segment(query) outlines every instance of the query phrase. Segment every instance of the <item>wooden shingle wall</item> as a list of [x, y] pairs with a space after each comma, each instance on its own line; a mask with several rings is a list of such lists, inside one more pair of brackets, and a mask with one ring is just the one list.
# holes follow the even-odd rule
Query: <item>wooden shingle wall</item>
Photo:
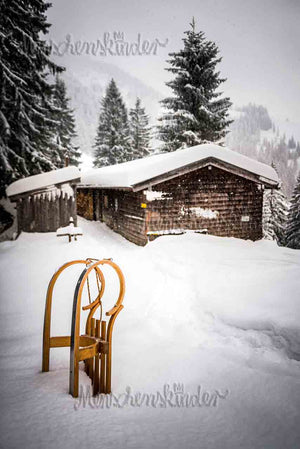
[[145, 197], [142, 192], [136, 192], [107, 189], [92, 189], [78, 189], [77, 194], [77, 206], [78, 214], [89, 220], [99, 220], [105, 222], [110, 228], [119, 233], [129, 240], [139, 245], [145, 245], [147, 242], [146, 229], [145, 225], [146, 221], [145, 210], [141, 206]]
[[102, 220], [111, 228], [122, 235], [130, 241], [139, 245], [145, 245], [147, 242], [145, 223], [146, 216], [145, 211], [142, 207], [144, 197], [142, 192], [132, 192], [113, 190], [102, 190]]
[[182, 229], [205, 230], [210, 234], [218, 236], [224, 236], [255, 240], [262, 238], [262, 209], [263, 191], [253, 182], [215, 167], [206, 167], [156, 185], [151, 188], [155, 192], [160, 192], [161, 198], [151, 201], [147, 204], [148, 218], [147, 231], [151, 232], [175, 229]]

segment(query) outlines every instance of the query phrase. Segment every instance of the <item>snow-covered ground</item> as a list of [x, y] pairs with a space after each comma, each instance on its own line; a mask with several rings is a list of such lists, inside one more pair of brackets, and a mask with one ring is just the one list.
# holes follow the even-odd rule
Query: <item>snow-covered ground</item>
[[[18, 240], [0, 243], [1, 300], [0, 304], [1, 408], [1, 448], [120, 448], [295, 449], [300, 448], [300, 251], [277, 247], [274, 243], [266, 241], [253, 242], [188, 233], [184, 235], [162, 237], [142, 248], [133, 245], [101, 224], [80, 219], [79, 224], [85, 234], [76, 242], [68, 243], [66, 238], [57, 239], [55, 233], [31, 234], [22, 233]], [[128, 284], [123, 309], [115, 324], [112, 387], [115, 395], [125, 394], [127, 386], [131, 388], [131, 393], [161, 393], [163, 399], [155, 406], [138, 405], [98, 407], [92, 402], [83, 405], [68, 395], [68, 349], [55, 349], [51, 355], [51, 369], [49, 373], [41, 373], [41, 345], [45, 294], [51, 275], [64, 261], [87, 257], [112, 257], [123, 269]], [[53, 307], [53, 336], [70, 332], [72, 297], [80, 268], [75, 267], [58, 284]], [[195, 394], [201, 385], [200, 402], [194, 402], [194, 407], [180, 407], [181, 392]], [[103, 300], [112, 305], [116, 298], [108, 294]], [[86, 375], [81, 371], [81, 384], [90, 385]], [[116, 294], [111, 275], [108, 287]]]

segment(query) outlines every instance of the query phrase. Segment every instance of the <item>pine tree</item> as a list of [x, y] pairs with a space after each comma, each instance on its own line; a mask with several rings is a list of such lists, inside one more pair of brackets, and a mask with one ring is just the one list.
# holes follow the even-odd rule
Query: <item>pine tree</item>
[[296, 183], [291, 201], [291, 206], [289, 212], [286, 233], [286, 244], [289, 248], [300, 249], [300, 175], [299, 173]]
[[288, 148], [291, 149], [295, 149], [296, 147], [296, 143], [294, 137], [292, 136], [288, 141]]
[[130, 126], [131, 142], [131, 146], [133, 153], [133, 158], [141, 158], [146, 156], [150, 153], [149, 146], [150, 140], [150, 136], [149, 117], [146, 115], [145, 110], [141, 105], [141, 101], [138, 97], [136, 100], [135, 107], [130, 110]]
[[120, 92], [113, 78], [107, 88], [103, 99], [102, 97], [98, 128], [94, 146], [95, 149], [94, 154], [94, 166], [97, 167], [112, 165], [131, 160], [134, 158], [130, 146], [130, 140], [128, 116], [127, 111]]
[[232, 105], [228, 97], [221, 98], [222, 93], [216, 91], [225, 80], [215, 68], [223, 58], [217, 56], [219, 52], [215, 43], [206, 40], [204, 33], [195, 31], [195, 23], [193, 18], [190, 31], [185, 32], [186, 36], [183, 40], [184, 48], [178, 52], [168, 54], [172, 58], [167, 62], [172, 66], [166, 69], [176, 77], [166, 84], [173, 90], [173, 96], [166, 98], [161, 102], [166, 111], [160, 118], [161, 124], [158, 128], [158, 138], [164, 142], [162, 151], [172, 151], [181, 148], [207, 142], [219, 142], [226, 136], [226, 128], [231, 122], [228, 118], [228, 109]]
[[0, 0], [0, 146], [0, 195], [4, 194], [6, 186], [16, 179], [56, 168], [51, 159], [51, 149], [49, 145], [51, 137], [50, 128], [52, 124], [51, 113], [51, 99], [52, 89], [47, 79], [48, 72], [54, 74], [63, 70], [49, 59], [51, 48], [39, 35], [48, 33], [49, 25], [46, 20], [46, 12], [50, 5], [42, 0]]
[[52, 155], [52, 160], [57, 167], [60, 168], [64, 167], [67, 159], [69, 164], [72, 165], [78, 166], [81, 153], [78, 148], [73, 144], [73, 140], [76, 136], [74, 115], [72, 110], [69, 105], [69, 99], [66, 93], [66, 87], [64, 81], [57, 75], [53, 91], [53, 110], [52, 117], [55, 122], [52, 129], [53, 136], [53, 140], [52, 144], [53, 148]]
[[275, 240], [280, 245], [285, 245], [285, 233], [286, 229], [289, 206], [289, 204], [284, 194], [281, 189], [271, 189], [264, 192], [264, 196], [263, 209], [263, 234], [264, 238], [271, 240]]

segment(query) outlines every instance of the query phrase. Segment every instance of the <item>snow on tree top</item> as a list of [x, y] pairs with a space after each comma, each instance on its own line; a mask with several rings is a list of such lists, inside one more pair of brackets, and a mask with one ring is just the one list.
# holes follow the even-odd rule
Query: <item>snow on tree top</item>
[[263, 178], [262, 181], [275, 185], [279, 183], [278, 175], [272, 167], [231, 150], [214, 144], [203, 144], [177, 151], [155, 155], [111, 166], [94, 169], [82, 174], [81, 185], [92, 185], [104, 188], [116, 187], [123, 188], [131, 188], [135, 185], [149, 180], [155, 177], [160, 176], [174, 170], [179, 169], [191, 164], [210, 158], [226, 163], [249, 172]]
[[6, 192], [7, 196], [10, 197], [32, 191], [43, 189], [53, 185], [61, 184], [69, 182], [76, 179], [80, 179], [80, 172], [78, 168], [73, 166], [69, 166], [61, 169], [54, 170], [44, 173], [27, 177], [14, 182], [7, 187]]

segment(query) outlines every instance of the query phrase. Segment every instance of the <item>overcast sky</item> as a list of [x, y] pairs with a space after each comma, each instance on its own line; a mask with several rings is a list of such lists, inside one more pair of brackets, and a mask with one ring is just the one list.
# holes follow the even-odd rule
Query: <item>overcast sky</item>
[[80, 40], [93, 41], [97, 39], [103, 40], [103, 33], [108, 32], [112, 35], [114, 31], [124, 32], [125, 40], [131, 43], [136, 41], [138, 33], [142, 34], [142, 39], [168, 41], [167, 46], [158, 48], [157, 55], [124, 57], [118, 56], [93, 56], [101, 60], [112, 63], [140, 79], [160, 92], [169, 93], [164, 84], [171, 76], [164, 70], [169, 52], [176, 51], [182, 47], [183, 32], [188, 29], [192, 16], [195, 17], [197, 29], [205, 32], [207, 38], [216, 42], [223, 60], [220, 66], [221, 74], [228, 79], [223, 85], [223, 90], [236, 105], [246, 104], [251, 101], [267, 106], [271, 114], [281, 118], [300, 122], [300, 0], [178, 0], [120, 0], [52, 0], [53, 7], [49, 9], [48, 16], [51, 24], [50, 37], [57, 42], [62, 41], [69, 32], [72, 36], [72, 41]]

